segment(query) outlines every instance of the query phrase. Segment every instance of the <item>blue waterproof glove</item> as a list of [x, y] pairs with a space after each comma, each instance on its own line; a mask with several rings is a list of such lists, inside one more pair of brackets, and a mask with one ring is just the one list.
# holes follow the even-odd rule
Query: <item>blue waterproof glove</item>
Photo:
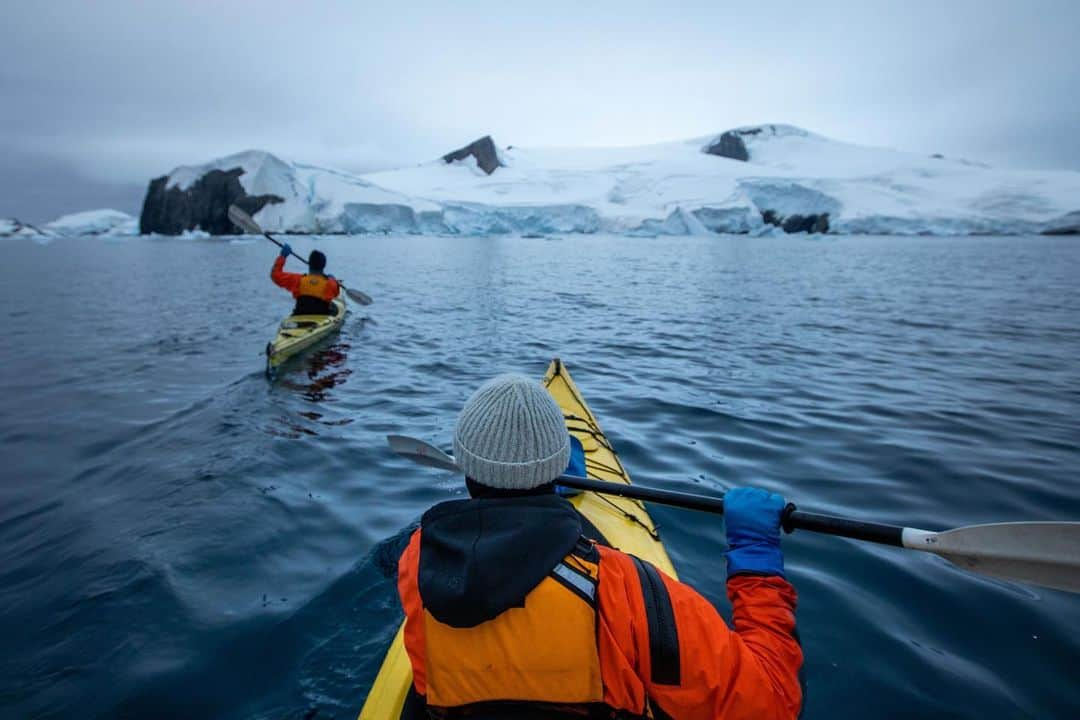
[[[571, 450], [568, 465], [564, 474], [576, 477], [587, 477], [587, 470], [583, 445], [575, 436], [570, 435], [570, 444]], [[563, 497], [574, 497], [583, 491], [573, 488], [564, 487], [556, 484], [556, 492]]]
[[288, 257], [292, 252], [291, 246], [286, 242], [282, 247], [279, 253], [281, 257]]
[[726, 534], [729, 548], [726, 554], [728, 577], [741, 573], [784, 576], [783, 557], [780, 547], [780, 522], [786, 503], [781, 496], [758, 488], [748, 487], [738, 487], [727, 491], [724, 496], [724, 507]]

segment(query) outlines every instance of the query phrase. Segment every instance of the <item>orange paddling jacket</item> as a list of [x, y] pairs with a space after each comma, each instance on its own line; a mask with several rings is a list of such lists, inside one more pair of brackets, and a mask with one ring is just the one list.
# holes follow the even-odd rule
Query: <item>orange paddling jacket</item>
[[728, 581], [728, 594], [733, 606], [733, 630], [703, 596], [644, 561], [611, 548], [568, 502], [554, 494], [450, 501], [428, 510], [399, 562], [398, 586], [406, 616], [404, 638], [414, 677], [412, 705], [423, 707], [429, 717], [639, 717], [697, 720], [790, 719], [799, 715], [802, 695], [798, 674], [803, 656], [795, 632], [796, 590], [780, 576], [738, 575]]
[[317, 314], [321, 315], [332, 314], [331, 301], [339, 295], [340, 287], [336, 279], [320, 274], [306, 274], [284, 272], [286, 257], [280, 256], [275, 260], [271, 273], [271, 279], [277, 285], [289, 291], [297, 301], [292, 314]]

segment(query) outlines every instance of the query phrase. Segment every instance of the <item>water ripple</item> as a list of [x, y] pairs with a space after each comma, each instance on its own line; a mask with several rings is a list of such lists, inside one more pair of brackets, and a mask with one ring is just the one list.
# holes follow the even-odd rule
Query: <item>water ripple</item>
[[[750, 482], [780, 492], [804, 509], [936, 529], [993, 520], [1080, 518], [1080, 489], [1073, 478], [1080, 456], [1080, 245], [1067, 238], [827, 238], [689, 238], [669, 241], [593, 236], [546, 239], [383, 237], [317, 239], [340, 272], [377, 299], [373, 306], [353, 309], [340, 337], [288, 367], [273, 386], [262, 378], [262, 349], [289, 301], [265, 279], [274, 252], [263, 243], [59, 240], [47, 246], [15, 242], [5, 248], [10, 281], [0, 286], [10, 342], [0, 345], [0, 442], [5, 458], [0, 494], [0, 627], [7, 646], [0, 664], [0, 715], [19, 717], [99, 716], [350, 717], [357, 711], [401, 616], [393, 586], [393, 562], [413, 523], [429, 505], [463, 493], [457, 477], [408, 464], [385, 449], [386, 433], [408, 433], [449, 448], [457, 411], [477, 385], [500, 371], [539, 375], [552, 355], [564, 358], [637, 482], [707, 494]], [[1074, 596], [971, 575], [933, 556], [797, 532], [784, 541], [789, 576], [798, 589], [808, 689], [806, 717], [1071, 717], [1080, 705], [1073, 669], [1080, 654], [1080, 609]], [[656, 506], [653, 511], [680, 574], [729, 614], [722, 563], [723, 522], [715, 517]], [[46, 296], [27, 291], [29, 279], [61, 290]]]

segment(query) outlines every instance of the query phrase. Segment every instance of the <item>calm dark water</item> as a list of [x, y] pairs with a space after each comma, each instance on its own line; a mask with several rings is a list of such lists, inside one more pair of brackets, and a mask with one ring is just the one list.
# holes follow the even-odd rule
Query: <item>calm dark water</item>
[[[269, 384], [261, 376], [261, 350], [290, 303], [267, 277], [275, 250], [263, 241], [147, 239], [4, 243], [0, 303], [4, 334], [0, 355], [0, 717], [85, 717], [350, 718], [358, 711], [400, 615], [388, 571], [399, 534], [430, 505], [462, 491], [456, 478], [400, 461], [385, 448], [384, 434], [400, 431], [448, 446], [456, 413], [472, 389], [498, 371], [540, 376], [551, 356], [563, 357], [638, 482], [698, 492], [751, 483], [770, 488], [810, 509], [932, 529], [1016, 519], [1080, 519], [1080, 242], [1070, 238], [566, 239], [365, 237], [320, 240], [334, 272], [376, 297], [376, 304], [351, 315], [340, 338]], [[790, 575], [800, 594], [799, 623], [807, 657], [807, 718], [1066, 718], [1080, 715], [1080, 597], [972, 576], [930, 556], [811, 534], [795, 534], [784, 541]], [[725, 612], [722, 522], [711, 515], [654, 507], [675, 566]]]

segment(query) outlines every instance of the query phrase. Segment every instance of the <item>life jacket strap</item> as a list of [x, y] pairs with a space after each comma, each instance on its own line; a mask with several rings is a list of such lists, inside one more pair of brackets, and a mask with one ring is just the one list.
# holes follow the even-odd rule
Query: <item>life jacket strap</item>
[[651, 683], [666, 685], [679, 685], [681, 681], [680, 654], [680, 643], [671, 599], [658, 570], [651, 564], [631, 555], [636, 567], [641, 588], [646, 612], [649, 637], [651, 676]]
[[425, 707], [426, 715], [402, 714], [401, 720], [418, 720], [423, 717], [435, 720], [505, 720], [510, 717], [516, 720], [553, 720], [557, 719], [578, 720], [645, 720], [643, 716], [615, 710], [601, 703], [571, 704], [507, 701], [493, 701], [452, 708]]
[[[598, 565], [600, 558], [595, 542], [583, 535], [579, 539], [569, 555], [557, 564], [548, 576], [558, 582], [591, 606], [595, 607], [598, 581]], [[576, 561], [582, 561], [575, 566]]]
[[575, 569], [564, 562], [559, 562], [550, 573], [551, 577], [590, 605], [595, 605], [597, 583], [595, 579]]

